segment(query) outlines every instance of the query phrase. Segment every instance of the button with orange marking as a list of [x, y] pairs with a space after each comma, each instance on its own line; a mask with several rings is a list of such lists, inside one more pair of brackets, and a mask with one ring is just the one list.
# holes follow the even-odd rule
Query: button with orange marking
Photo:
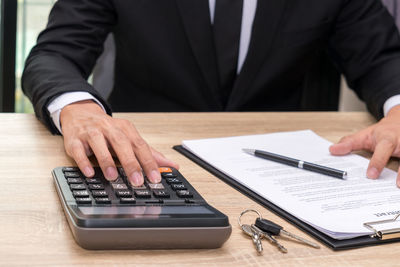
[[165, 173], [172, 172], [172, 169], [167, 167], [160, 167], [159, 170], [160, 173]]

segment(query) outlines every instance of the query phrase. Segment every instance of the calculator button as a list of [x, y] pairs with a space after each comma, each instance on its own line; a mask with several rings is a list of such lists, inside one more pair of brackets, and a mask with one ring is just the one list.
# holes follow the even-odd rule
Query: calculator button
[[86, 188], [84, 184], [71, 184], [70, 187], [71, 190], [85, 190]]
[[91, 204], [92, 202], [91, 198], [89, 197], [78, 197], [75, 199], [77, 204]]
[[114, 190], [124, 190], [128, 189], [127, 185], [123, 183], [111, 183], [112, 186]]
[[65, 172], [64, 175], [66, 178], [79, 178], [81, 176], [79, 172]]
[[87, 178], [86, 181], [87, 184], [100, 184], [102, 183], [100, 179], [98, 178]]
[[159, 170], [160, 173], [171, 173], [172, 171], [172, 169], [167, 167], [160, 167]]
[[147, 190], [135, 190], [134, 193], [137, 198], [149, 198], [151, 197], [151, 193]]
[[118, 190], [120, 191], [116, 191], [116, 195], [119, 197], [124, 198], [130, 198], [132, 197], [132, 193], [128, 190]]
[[180, 179], [176, 178], [167, 178], [166, 181], [168, 184], [175, 184], [182, 183]]
[[83, 180], [80, 178], [68, 178], [67, 181], [68, 184], [79, 184], [83, 183]]
[[89, 195], [88, 191], [84, 190], [76, 190], [78, 191], [74, 191], [72, 192], [74, 197], [88, 197]]
[[191, 198], [193, 197], [192, 193], [189, 192], [191, 191], [185, 190], [180, 190], [176, 191], [178, 197], [183, 198]]
[[96, 197], [107, 197], [108, 195], [106, 191], [102, 190], [93, 190], [92, 193], [93, 196]]
[[145, 185], [144, 184], [141, 186], [132, 186], [131, 184], [131, 188], [134, 190], [146, 190], [147, 189]]
[[153, 193], [155, 197], [162, 198], [169, 198], [170, 196], [170, 195], [167, 191], [163, 190], [154, 190]]
[[161, 189], [159, 190], [164, 189], [165, 189], [165, 188], [162, 183], [148, 183], [149, 188], [153, 190], [156, 189]]
[[92, 190], [103, 190], [105, 188], [103, 184], [89, 184], [89, 189]]
[[80, 170], [76, 167], [63, 167], [62, 170], [64, 173], [67, 172], [76, 172]]
[[136, 199], [132, 197], [124, 197], [120, 199], [120, 203], [125, 204], [131, 204], [136, 202]]
[[173, 178], [178, 176], [171, 172], [164, 172], [166, 173], [161, 173], [162, 177], [165, 178]]
[[184, 184], [172, 184], [171, 187], [174, 191], [179, 190], [186, 190], [186, 188]]
[[95, 202], [98, 204], [111, 204], [111, 200], [107, 197], [98, 197], [100, 198], [95, 198]]
[[124, 180], [120, 177], [119, 176], [116, 180], [112, 181], [109, 182], [112, 184], [124, 184]]

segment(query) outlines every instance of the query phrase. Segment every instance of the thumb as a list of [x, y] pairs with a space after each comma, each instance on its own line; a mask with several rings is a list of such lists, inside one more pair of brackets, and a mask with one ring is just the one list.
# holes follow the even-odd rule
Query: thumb
[[152, 150], [151, 148], [152, 154], [157, 163], [159, 167], [172, 167], [176, 169], [179, 169], [179, 165], [173, 161], [165, 157], [163, 154], [152, 148]]
[[357, 150], [361, 150], [365, 148], [366, 146], [366, 142], [368, 135], [369, 131], [364, 130], [352, 135], [346, 136], [341, 139], [338, 143], [331, 146], [330, 146], [329, 150], [332, 155], [344, 155], [348, 154], [353, 151]]
[[353, 151], [353, 140], [350, 138], [345, 138], [343, 141], [343, 139], [339, 141], [339, 143], [331, 145], [329, 148], [330, 153], [333, 155], [344, 155], [348, 154]]

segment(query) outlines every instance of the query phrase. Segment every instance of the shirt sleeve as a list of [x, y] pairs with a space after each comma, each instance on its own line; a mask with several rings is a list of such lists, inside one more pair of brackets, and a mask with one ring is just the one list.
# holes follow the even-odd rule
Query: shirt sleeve
[[386, 100], [383, 106], [384, 117], [385, 116], [386, 116], [390, 110], [394, 107], [398, 105], [400, 105], [400, 95], [394, 95]]

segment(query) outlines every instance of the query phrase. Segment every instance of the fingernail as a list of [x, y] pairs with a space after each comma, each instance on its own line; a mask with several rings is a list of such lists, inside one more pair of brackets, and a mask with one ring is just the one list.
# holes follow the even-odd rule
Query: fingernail
[[94, 174], [94, 170], [91, 168], [87, 166], [87, 167], [84, 168], [84, 175], [87, 177], [92, 177]]
[[108, 167], [106, 170], [106, 179], [109, 180], [113, 180], [117, 179], [118, 175], [117, 170], [113, 167]]
[[374, 179], [378, 178], [379, 174], [377, 169], [374, 167], [372, 167], [368, 169], [367, 173], [367, 177], [371, 179]]
[[151, 171], [150, 174], [149, 179], [154, 183], [159, 183], [161, 180], [161, 176], [159, 172], [155, 170]]
[[143, 183], [143, 178], [142, 174], [138, 172], [135, 172], [129, 176], [129, 180], [132, 185], [137, 186], [141, 186]]

